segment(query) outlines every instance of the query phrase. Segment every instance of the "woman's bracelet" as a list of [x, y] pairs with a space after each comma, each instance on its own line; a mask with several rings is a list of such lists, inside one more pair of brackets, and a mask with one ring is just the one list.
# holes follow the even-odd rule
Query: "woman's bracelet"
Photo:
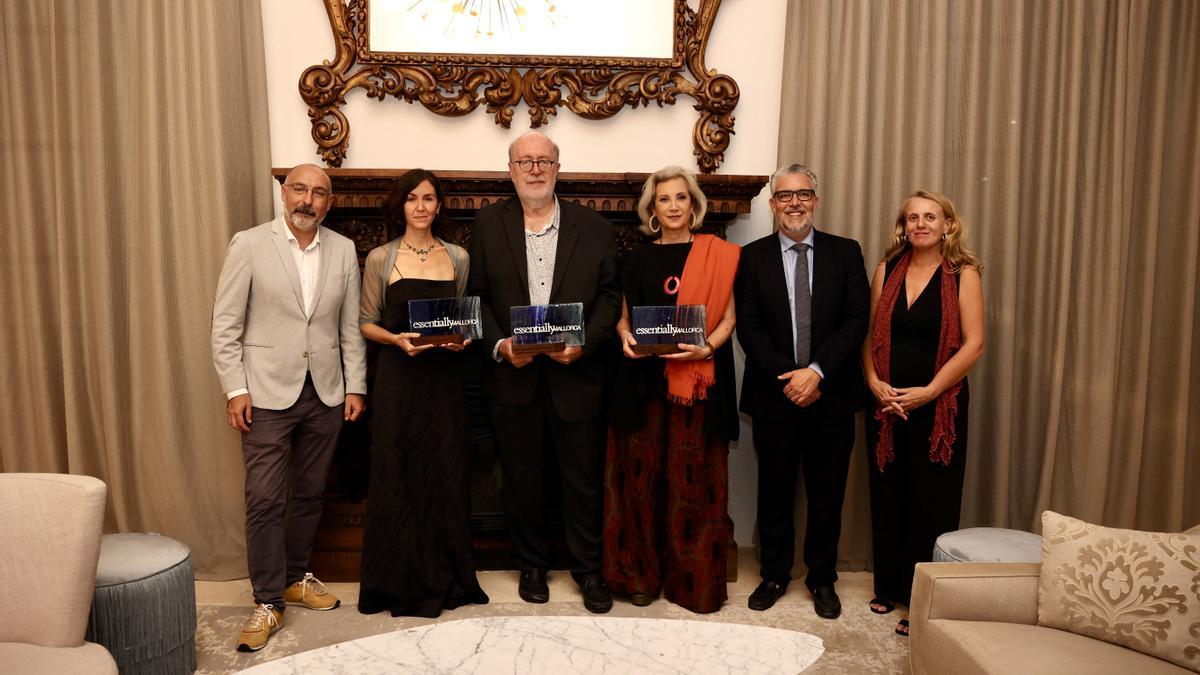
[[705, 359], [712, 359], [715, 355], [716, 349], [710, 341], [705, 340], [705, 346], [709, 349], [710, 353]]

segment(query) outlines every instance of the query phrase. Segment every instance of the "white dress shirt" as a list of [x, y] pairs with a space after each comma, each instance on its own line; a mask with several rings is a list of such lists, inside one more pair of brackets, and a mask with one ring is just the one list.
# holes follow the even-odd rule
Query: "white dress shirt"
[[[526, 237], [527, 286], [529, 291], [531, 305], [549, 305], [555, 263], [561, 216], [559, 202], [556, 197], [554, 204], [554, 210], [547, 226], [539, 232], [533, 232], [527, 228], [524, 230]], [[503, 362], [503, 357], [498, 353], [503, 340], [498, 340], [493, 347], [492, 355], [495, 362]]]
[[313, 239], [306, 248], [301, 249], [298, 241], [288, 226], [285, 231], [289, 243], [289, 247], [299, 275], [303, 304], [306, 316], [311, 316], [313, 296], [319, 276], [320, 266], [320, 228], [317, 228]]
[[560, 227], [560, 215], [557, 199], [550, 223], [539, 233], [526, 229], [527, 280], [531, 305], [549, 305]]

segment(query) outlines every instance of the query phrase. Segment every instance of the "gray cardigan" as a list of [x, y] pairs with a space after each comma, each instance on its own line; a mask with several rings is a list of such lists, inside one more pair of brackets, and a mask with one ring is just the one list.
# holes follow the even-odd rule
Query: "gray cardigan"
[[[363, 277], [359, 322], [360, 325], [368, 323], [378, 324], [382, 318], [388, 280], [400, 247], [400, 237], [374, 249], [367, 256]], [[456, 294], [461, 297], [465, 291], [469, 272], [469, 256], [464, 248], [436, 237], [437, 242], [445, 247], [455, 271]]]

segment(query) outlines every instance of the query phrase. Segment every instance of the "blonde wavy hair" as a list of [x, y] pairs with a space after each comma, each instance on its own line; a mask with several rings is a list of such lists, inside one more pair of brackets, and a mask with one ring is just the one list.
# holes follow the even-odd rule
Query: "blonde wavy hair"
[[979, 260], [965, 245], [966, 229], [965, 223], [958, 216], [953, 202], [946, 196], [932, 191], [919, 190], [905, 197], [894, 223], [893, 241], [882, 258], [886, 262], [901, 255], [912, 247], [905, 236], [905, 209], [908, 202], [915, 198], [927, 199], [937, 203], [942, 209], [948, 224], [946, 235], [941, 247], [943, 259], [949, 261], [952, 271], [956, 273], [965, 266], [971, 266], [981, 273], [982, 267]]
[[640, 231], [647, 235], [656, 236], [660, 233], [651, 229], [649, 224], [653, 213], [652, 205], [658, 184], [677, 178], [682, 178], [685, 182], [693, 204], [693, 223], [690, 229], [694, 231], [700, 229], [707, 211], [707, 199], [700, 187], [694, 173], [680, 166], [667, 166], [650, 175], [644, 184], [637, 206], [637, 212], [641, 220]]

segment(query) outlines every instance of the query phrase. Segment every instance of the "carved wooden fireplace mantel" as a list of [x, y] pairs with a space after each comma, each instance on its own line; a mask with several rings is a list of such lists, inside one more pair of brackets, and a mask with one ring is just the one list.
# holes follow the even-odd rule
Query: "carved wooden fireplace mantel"
[[[362, 528], [369, 467], [369, 425], [363, 420], [343, 428], [325, 499], [325, 507], [310, 563], [316, 575], [327, 581], [358, 581], [361, 562]], [[500, 496], [501, 486], [488, 415], [479, 384], [479, 358], [467, 354], [467, 398], [473, 461], [471, 471], [471, 522], [477, 568], [486, 569], [509, 569], [513, 565]], [[334, 202], [324, 224], [355, 241], [361, 264], [369, 251], [395, 237], [383, 217], [382, 206], [393, 183], [406, 170], [384, 169], [327, 169], [333, 184]], [[556, 187], [557, 196], [597, 209], [615, 224], [620, 252], [627, 252], [646, 238], [637, 230], [636, 204], [648, 173], [560, 173]], [[507, 172], [483, 171], [438, 171], [452, 223], [446, 238], [462, 245], [468, 244], [475, 210], [515, 194]], [[737, 215], [750, 213], [751, 201], [767, 182], [767, 176], [699, 175], [698, 180], [710, 203], [703, 230], [723, 236]], [[736, 581], [736, 551], [731, 542], [729, 575]], [[560, 559], [563, 554], [561, 533], [551, 542]], [[272, 174], [282, 183], [290, 169], [276, 168]], [[550, 511], [551, 529], [556, 527], [556, 512]]]
[[[382, 215], [382, 206], [393, 181], [404, 173], [406, 169], [326, 169], [333, 183], [334, 201], [325, 224], [354, 240], [361, 261], [371, 249], [394, 237], [396, 233], [389, 233]], [[635, 210], [647, 173], [583, 173], [561, 172], [558, 177], [555, 193], [561, 198], [582, 204], [601, 212], [617, 226], [618, 246], [623, 253], [645, 239], [636, 229], [638, 222]], [[506, 171], [435, 171], [441, 181], [453, 227], [447, 238], [462, 245], [469, 243], [471, 222], [477, 209], [516, 194]], [[727, 228], [738, 215], [750, 213], [751, 200], [758, 195], [769, 177], [760, 175], [710, 175], [696, 176], [709, 202], [704, 231], [724, 235]], [[272, 174], [281, 182], [287, 176], [288, 168], [274, 168]]]

